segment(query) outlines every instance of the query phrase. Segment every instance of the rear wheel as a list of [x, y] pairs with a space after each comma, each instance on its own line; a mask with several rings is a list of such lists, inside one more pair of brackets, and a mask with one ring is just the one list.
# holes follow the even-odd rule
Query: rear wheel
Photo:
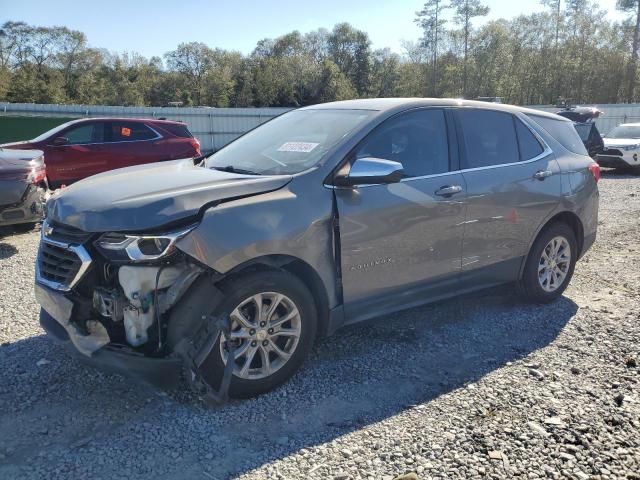
[[570, 281], [573, 274], [577, 257], [577, 243], [573, 229], [564, 223], [554, 223], [544, 229], [534, 243], [529, 253], [522, 276], [519, 282], [519, 290], [525, 299], [534, 303], [548, 303], [561, 296]]
[[[312, 347], [317, 328], [317, 314], [312, 296], [303, 284], [294, 276], [283, 271], [255, 272], [234, 279], [219, 287], [227, 297], [216, 310], [215, 315], [229, 316], [231, 323], [231, 338], [221, 337], [200, 369], [208, 384], [219, 386], [227, 361], [235, 363], [229, 393], [232, 398], [246, 398], [270, 391], [286, 381], [298, 370]], [[233, 349], [233, 359], [229, 355]]]

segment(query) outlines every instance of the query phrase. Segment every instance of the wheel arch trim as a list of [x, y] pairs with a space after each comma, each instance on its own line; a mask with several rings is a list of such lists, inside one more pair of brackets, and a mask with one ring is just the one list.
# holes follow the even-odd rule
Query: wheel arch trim
[[312, 296], [317, 309], [318, 319], [318, 335], [324, 336], [330, 333], [330, 304], [328, 291], [319, 273], [307, 262], [297, 257], [284, 254], [270, 254], [258, 257], [249, 260], [236, 266], [223, 276], [227, 278], [253, 271], [262, 271], [271, 269], [282, 270], [293, 275], [308, 289]]
[[565, 210], [553, 213], [550, 217], [540, 224], [535, 233], [531, 238], [526, 253], [523, 257], [520, 268], [519, 277], [521, 279], [525, 266], [533, 245], [536, 240], [547, 227], [555, 223], [566, 223], [574, 232], [578, 246], [577, 257], [575, 258], [579, 259], [583, 253], [584, 241], [584, 227], [581, 219], [575, 212], [568, 210]]

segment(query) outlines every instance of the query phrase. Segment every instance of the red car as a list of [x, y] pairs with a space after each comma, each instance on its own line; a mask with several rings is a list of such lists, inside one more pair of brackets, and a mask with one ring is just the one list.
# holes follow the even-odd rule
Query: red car
[[71, 121], [61, 125], [29, 141], [0, 145], [4, 148], [15, 149], [35, 149], [43, 151], [46, 164], [47, 178], [50, 188], [56, 188], [105, 171], [140, 164], [191, 157], [200, 155], [200, 145], [197, 139], [193, 137], [184, 123], [163, 120], [124, 118], [91, 118]]

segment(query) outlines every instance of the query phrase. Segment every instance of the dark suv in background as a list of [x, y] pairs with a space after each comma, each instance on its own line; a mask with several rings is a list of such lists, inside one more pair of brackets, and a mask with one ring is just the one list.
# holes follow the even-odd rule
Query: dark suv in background
[[53, 188], [72, 183], [95, 174], [118, 168], [161, 161], [188, 158], [200, 155], [200, 144], [189, 131], [184, 123], [163, 120], [124, 118], [93, 118], [70, 121], [44, 133], [32, 140], [5, 144], [1, 147], [8, 149], [36, 149], [44, 152], [49, 186]]
[[[51, 335], [70, 344], [94, 363], [165, 380], [187, 368], [189, 380], [200, 380], [216, 391], [229, 385], [231, 396], [244, 397], [266, 392], [285, 381], [298, 370], [317, 336], [330, 334], [342, 326], [494, 285], [514, 282], [526, 300], [542, 304], [558, 298], [569, 284], [576, 262], [596, 241], [599, 167], [591, 160], [571, 121], [553, 114], [504, 105], [445, 99], [373, 99], [329, 103], [295, 110], [261, 125], [197, 164], [188, 160], [133, 167], [95, 176], [62, 190], [49, 201], [36, 268], [36, 296], [42, 307], [40, 322]], [[218, 336], [221, 320], [227, 328]]]

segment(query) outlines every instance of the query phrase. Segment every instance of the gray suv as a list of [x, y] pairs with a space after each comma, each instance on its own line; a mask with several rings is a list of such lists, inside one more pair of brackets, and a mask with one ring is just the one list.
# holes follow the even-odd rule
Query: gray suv
[[213, 393], [243, 398], [266, 392], [287, 380], [298, 370], [318, 336], [328, 335], [349, 324], [495, 285], [513, 282], [527, 300], [543, 304], [559, 297], [570, 282], [576, 262], [596, 239], [599, 171], [569, 120], [535, 110], [473, 101], [430, 99], [373, 99], [330, 103], [291, 111], [253, 130], [206, 159], [189, 159], [127, 168], [93, 176], [62, 191], [49, 200], [36, 267], [36, 296], [42, 308], [40, 322], [49, 334], [68, 345], [90, 363], [168, 385], [185, 375], [188, 381]]

